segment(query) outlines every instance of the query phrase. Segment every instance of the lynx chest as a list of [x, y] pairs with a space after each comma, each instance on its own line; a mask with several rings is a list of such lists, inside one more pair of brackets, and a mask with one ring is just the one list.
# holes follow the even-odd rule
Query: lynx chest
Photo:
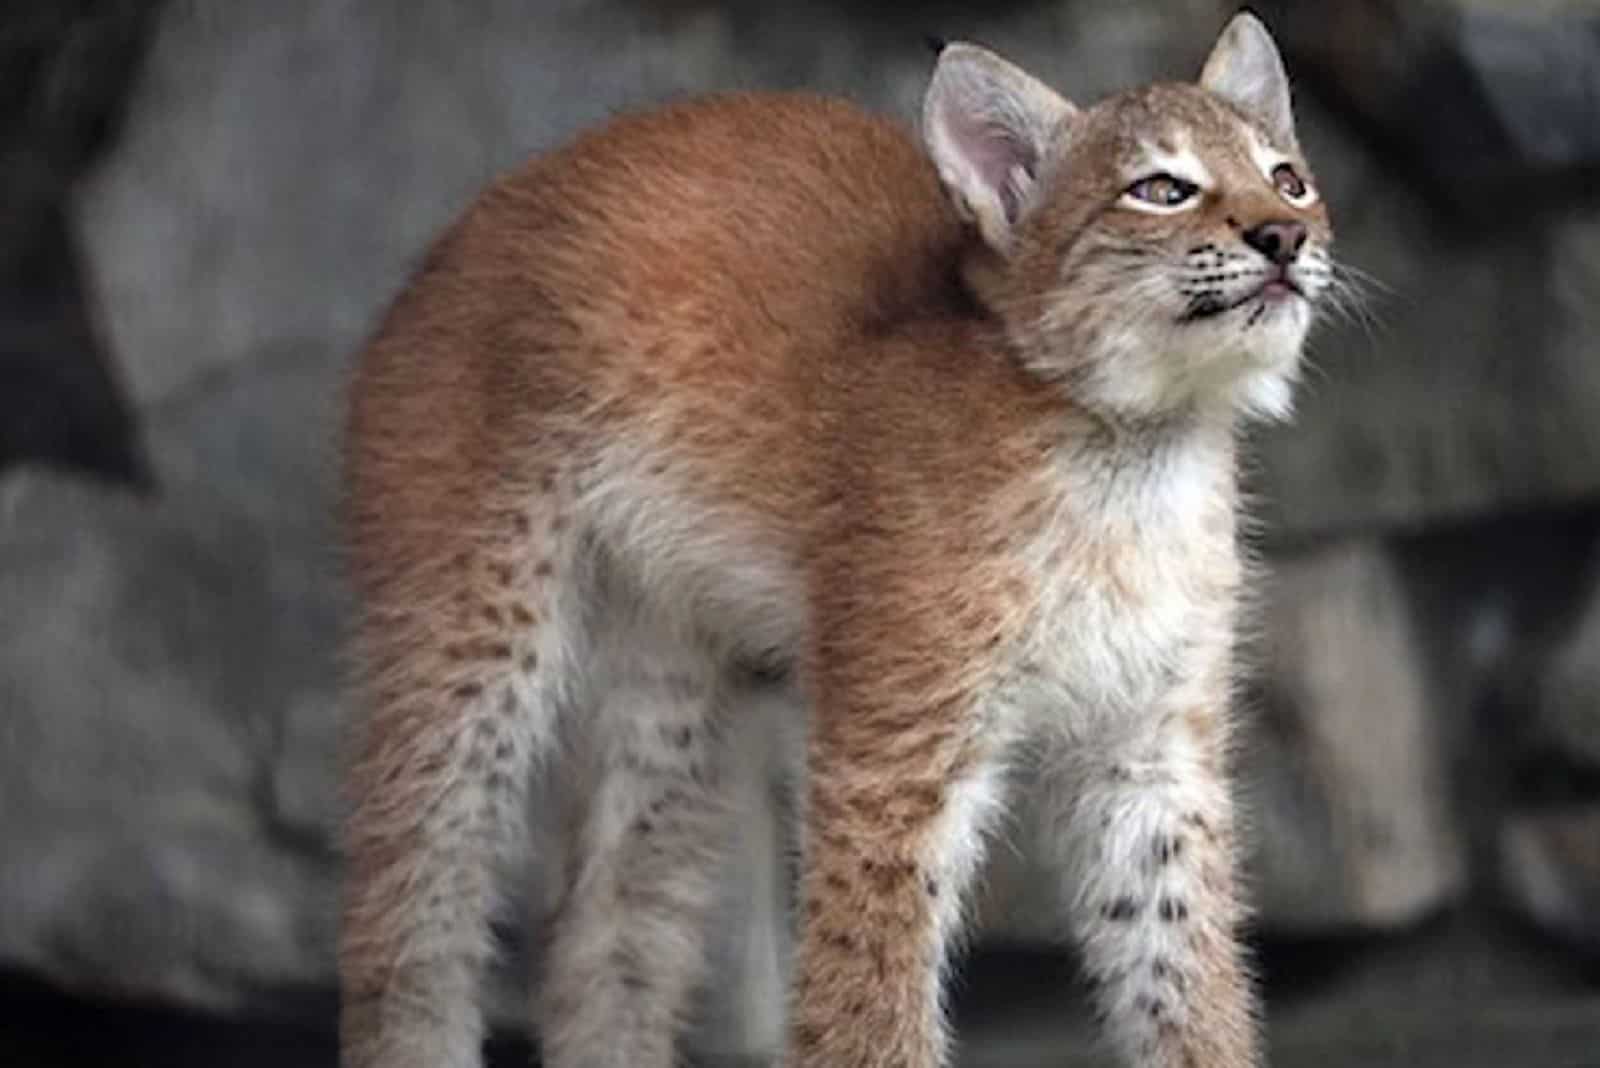
[[1100, 467], [1062, 472], [1051, 518], [1026, 548], [1023, 560], [1033, 599], [1025, 628], [1003, 677], [1004, 700], [1019, 706], [1027, 717], [1068, 726], [1137, 713], [1215, 683], [1231, 649], [1240, 564], [1235, 542], [1235, 505], [1231, 456], [1195, 447], [1120, 467], [1113, 457]]

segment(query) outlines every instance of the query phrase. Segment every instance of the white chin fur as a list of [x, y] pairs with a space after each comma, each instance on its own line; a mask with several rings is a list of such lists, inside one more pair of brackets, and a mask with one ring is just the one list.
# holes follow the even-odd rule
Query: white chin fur
[[1213, 411], [1226, 411], [1253, 419], [1280, 420], [1290, 415], [1301, 350], [1312, 319], [1308, 302], [1298, 299], [1269, 307], [1251, 323], [1257, 305], [1252, 301], [1208, 319], [1180, 324], [1170, 329], [1128, 329], [1105, 339], [1093, 373], [1081, 382], [1085, 401], [1125, 413], [1150, 415], [1198, 404]]
[[1293, 386], [1298, 375], [1301, 353], [1311, 322], [1311, 307], [1305, 299], [1296, 298], [1269, 305], [1258, 313], [1259, 305], [1252, 301], [1206, 322], [1188, 324], [1200, 331], [1188, 348], [1195, 363], [1211, 365], [1201, 377], [1209, 382], [1239, 410], [1249, 417], [1276, 420], [1286, 418], [1292, 410]]

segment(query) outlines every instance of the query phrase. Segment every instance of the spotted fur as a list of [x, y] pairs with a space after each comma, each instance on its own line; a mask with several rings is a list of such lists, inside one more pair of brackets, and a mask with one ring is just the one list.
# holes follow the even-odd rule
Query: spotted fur
[[[363, 354], [351, 400], [347, 519], [359, 600], [363, 700], [349, 768], [348, 873], [340, 954], [346, 1068], [468, 1068], [479, 1063], [480, 995], [499, 866], [533, 829], [557, 856], [533, 1015], [551, 1068], [669, 1068], [694, 1011], [733, 858], [768, 870], [750, 886], [780, 930], [731, 950], [752, 994], [735, 1044], [798, 1068], [932, 1068], [949, 1062], [941, 990], [988, 836], [1008, 808], [1034, 811], [1027, 847], [1055, 861], [1063, 926], [1080, 942], [1108, 1035], [1126, 1063], [1169, 1068], [1248, 1068], [1259, 1060], [1252, 997], [1235, 931], [1241, 915], [1226, 764], [1231, 653], [1240, 586], [1233, 435], [1244, 417], [1285, 414], [1300, 347], [1328, 278], [1330, 229], [1292, 132], [1283, 67], [1261, 23], [1243, 14], [1226, 28], [1198, 83], [1145, 86], [1080, 109], [1000, 58], [965, 43], [942, 49], [927, 94], [920, 145], [894, 122], [803, 94], [717, 96], [616, 119], [494, 184], [440, 242]], [[759, 805], [776, 779], [789, 786], [798, 875], [791, 918], [775, 828], [741, 841], [737, 807]], [[1010, 771], [1025, 758], [1039, 771], [1029, 797], [1012, 797]]]

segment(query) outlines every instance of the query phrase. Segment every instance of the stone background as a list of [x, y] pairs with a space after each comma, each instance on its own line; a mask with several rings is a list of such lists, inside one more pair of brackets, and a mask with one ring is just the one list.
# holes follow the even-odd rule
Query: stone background
[[[317, 1014], [330, 985], [337, 859], [332, 840], [343, 599], [330, 523], [339, 391], [352, 353], [432, 236], [489, 176], [615, 109], [705, 87], [808, 85], [911, 116], [929, 67], [923, 34], [980, 39], [1082, 99], [1149, 77], [1191, 76], [1232, 6], [1206, 0], [759, 4], [753, 0], [166, 0], [10, 0], [0, 18], [0, 964], [90, 997], [127, 996], [232, 1015]], [[1600, 456], [1600, 113], [1600, 4], [1570, 0], [1349, 0], [1261, 5], [1296, 76], [1301, 133], [1335, 213], [1343, 259], [1372, 278], [1364, 313], [1318, 334], [1300, 420], [1255, 442], [1252, 470], [1270, 571], [1244, 762], [1275, 1042], [1315, 1063], [1389, 1063], [1478, 1027], [1477, 1051], [1528, 1050], [1522, 1035], [1574, 1033], [1600, 1050], [1594, 962], [1600, 961], [1600, 574], [1595, 567]], [[1032, 1005], [1054, 1020], [1072, 990], [1015, 968], [974, 989], [977, 1063], [1006, 1063]], [[988, 944], [1028, 942], [1040, 925], [1023, 906], [991, 921]], [[1001, 872], [1026, 894], [1034, 872]]]

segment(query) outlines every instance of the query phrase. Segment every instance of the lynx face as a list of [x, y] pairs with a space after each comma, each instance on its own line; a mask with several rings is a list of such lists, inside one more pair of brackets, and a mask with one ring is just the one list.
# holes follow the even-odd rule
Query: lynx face
[[976, 284], [1036, 375], [1060, 380], [1084, 401], [1122, 415], [1145, 417], [1196, 406], [1234, 408], [1269, 417], [1286, 414], [1303, 343], [1331, 279], [1331, 228], [1323, 201], [1294, 134], [1286, 80], [1275, 47], [1248, 22], [1224, 35], [1198, 84], [1160, 84], [1121, 94], [1082, 110], [982, 50], [949, 56], [945, 93], [931, 92], [925, 122], [931, 152], [960, 210], [976, 222], [993, 256]]

